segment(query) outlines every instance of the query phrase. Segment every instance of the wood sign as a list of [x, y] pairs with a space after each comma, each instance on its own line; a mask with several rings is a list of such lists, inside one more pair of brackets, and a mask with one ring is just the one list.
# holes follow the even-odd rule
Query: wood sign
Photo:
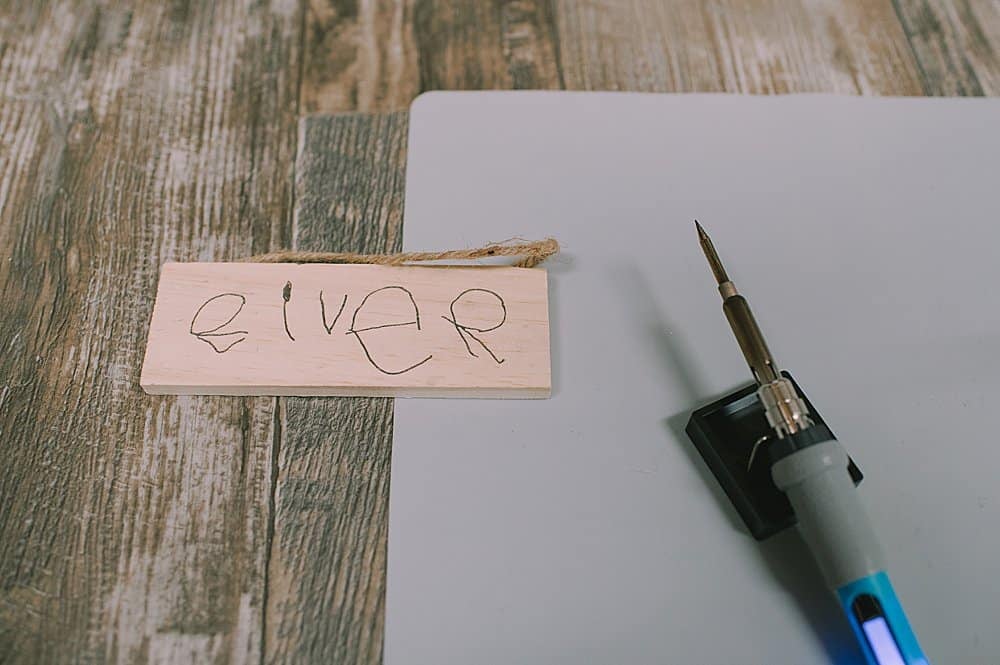
[[541, 398], [550, 395], [550, 370], [547, 279], [545, 270], [508, 267], [452, 267], [304, 264], [222, 263], [167, 263], [162, 270], [139, 384], [151, 394], [289, 395]]

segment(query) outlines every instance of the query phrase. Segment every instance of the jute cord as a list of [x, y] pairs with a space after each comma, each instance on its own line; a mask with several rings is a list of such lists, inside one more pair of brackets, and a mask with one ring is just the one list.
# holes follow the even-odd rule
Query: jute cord
[[469, 260], [500, 256], [519, 257], [511, 266], [532, 268], [560, 251], [559, 243], [552, 237], [543, 240], [528, 242], [507, 241], [470, 249], [449, 250], [433, 252], [406, 252], [375, 254], [366, 254], [347, 252], [312, 252], [284, 250], [250, 257], [244, 261], [267, 263], [319, 263], [370, 264], [394, 266], [423, 262], [445, 260]]

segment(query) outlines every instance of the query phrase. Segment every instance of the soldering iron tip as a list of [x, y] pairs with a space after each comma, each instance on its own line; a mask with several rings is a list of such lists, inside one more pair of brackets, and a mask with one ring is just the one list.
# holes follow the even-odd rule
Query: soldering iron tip
[[694, 220], [699, 236], [699, 241], [704, 253], [718, 284], [730, 281], [710, 238], [698, 221]]

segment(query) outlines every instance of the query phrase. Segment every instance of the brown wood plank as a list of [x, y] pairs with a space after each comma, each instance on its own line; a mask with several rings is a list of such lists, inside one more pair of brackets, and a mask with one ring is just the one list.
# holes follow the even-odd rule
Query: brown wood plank
[[413, 0], [378, 0], [371, 2], [356, 0], [308, 0], [304, 30], [304, 59], [301, 89], [301, 108], [304, 113], [347, 111], [373, 111], [405, 108], [419, 91], [419, 79], [413, 28]]
[[992, 96], [1000, 94], [1000, 4], [994, 0], [894, 0], [896, 8], [919, 64], [925, 91], [928, 95]]
[[272, 461], [273, 400], [148, 397], [137, 386], [159, 264], [165, 260], [225, 259], [279, 246], [289, 221], [301, 18], [296, 2], [230, 0], [211, 3], [6, 3], [0, 14], [0, 230], [0, 434], [5, 462], [0, 484], [0, 656], [4, 663], [258, 661], [261, 649]]
[[309, 0], [305, 31], [302, 107], [306, 113], [328, 113], [342, 111], [380, 111], [405, 109], [416, 95], [426, 90], [493, 89], [558, 89], [562, 87], [553, 0], [520, 0], [513, 2], [486, 2], [482, 0], [380, 0], [371, 3], [354, 0]]
[[[546, 89], [773, 93], [794, 92], [835, 92], [851, 94], [923, 94], [925, 83], [891, 0], [811, 3], [768, 0], [710, 2], [699, 0], [617, 2], [562, 0], [483, 2], [476, 0], [384, 0], [374, 3], [311, 0], [306, 25], [302, 104], [307, 112], [402, 109], [421, 91], [440, 89]], [[956, 0], [958, 29], [950, 41], [971, 51], [980, 70], [986, 71], [997, 62], [991, 50], [995, 41], [996, 11], [983, 0], [972, 10]], [[952, 49], [949, 57], [970, 59]]]
[[415, 9], [414, 24], [420, 67], [421, 90], [464, 89], [560, 89], [562, 85], [556, 36], [555, 13], [551, 0], [521, 0], [514, 2], [484, 2], [480, 0], [419, 0]]
[[[401, 79], [399, 97], [369, 97], [358, 108], [399, 108], [421, 90], [536, 87], [596, 89], [784, 92], [808, 90], [911, 94], [921, 91], [916, 67], [891, 5], [869, 11], [833, 6], [815, 15], [798, 6], [789, 19], [777, 3], [743, 8], [734, 1], [726, 11], [705, 3], [679, 3], [666, 8], [651, 0], [642, 4], [561, 2], [557, 13], [549, 3], [420, 2], [378, 11], [413, 23], [414, 43], [410, 44], [404, 27], [394, 43], [419, 58], [419, 83], [388, 66], [373, 66], [372, 49], [356, 51], [376, 80]], [[389, 400], [284, 400], [274, 547], [269, 572], [267, 661], [305, 659], [378, 663], [382, 641], [391, 413]], [[318, 117], [304, 120], [297, 175], [297, 249], [375, 251], [398, 249], [405, 115]], [[315, 97], [309, 111], [354, 108], [350, 91], [358, 86], [349, 79], [329, 83], [327, 102]], [[323, 68], [316, 62], [306, 67], [302, 98], [308, 98]], [[317, 15], [308, 21], [306, 57], [316, 57]]]
[[903, 95], [920, 94], [923, 90], [914, 58], [889, 0], [821, 0], [817, 2], [774, 0], [678, 0], [674, 2], [639, 0], [628, 2], [558, 0], [557, 9], [561, 66], [567, 89], [669, 92], [735, 92], [752, 93], [831, 92], [852, 94]]
[[[265, 661], [270, 662], [379, 663], [383, 637], [389, 466], [392, 436], [392, 400], [387, 398], [283, 398], [275, 505], [275, 527], [268, 573]], [[300, 150], [296, 170], [296, 214], [293, 243], [295, 249], [372, 252], [400, 250], [407, 115], [399, 113], [308, 118], [302, 121]]]

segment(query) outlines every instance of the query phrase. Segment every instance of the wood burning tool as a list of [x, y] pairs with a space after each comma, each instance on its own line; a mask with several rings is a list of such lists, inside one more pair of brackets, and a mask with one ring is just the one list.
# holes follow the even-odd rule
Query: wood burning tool
[[886, 565], [876, 533], [867, 516], [856, 488], [863, 475], [788, 373], [780, 371], [744, 297], [737, 292], [705, 230], [696, 222], [700, 243], [717, 282], [725, 314], [756, 383], [694, 412], [686, 430], [755, 537], [762, 539], [795, 523], [813, 554], [829, 587], [835, 592], [870, 665], [928, 665], [886, 573]]

